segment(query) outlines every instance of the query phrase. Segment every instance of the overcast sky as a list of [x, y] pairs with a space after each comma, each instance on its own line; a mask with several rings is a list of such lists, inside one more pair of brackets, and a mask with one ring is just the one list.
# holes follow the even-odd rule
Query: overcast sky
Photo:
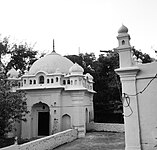
[[55, 39], [56, 52], [62, 55], [71, 54], [79, 54], [79, 46], [80, 48], [80, 52], [84, 53], [86, 52], [88, 53], [93, 52], [97, 55], [99, 55], [101, 50], [105, 50], [112, 49], [118, 46], [118, 43], [116, 37], [118, 35], [117, 30], [121, 27], [122, 23], [128, 27], [131, 38], [131, 45], [136, 47], [136, 49], [140, 49], [144, 52], [148, 53], [152, 55], [155, 54], [153, 49], [157, 49], [157, 0], [0, 0], [0, 6], [1, 4], [0, 13], [0, 33], [4, 36], [11, 36], [11, 39], [18, 41], [25, 41], [32, 44], [36, 43], [35, 49], [40, 51], [40, 53], [44, 51], [48, 53], [52, 51], [53, 47], [53, 39]]

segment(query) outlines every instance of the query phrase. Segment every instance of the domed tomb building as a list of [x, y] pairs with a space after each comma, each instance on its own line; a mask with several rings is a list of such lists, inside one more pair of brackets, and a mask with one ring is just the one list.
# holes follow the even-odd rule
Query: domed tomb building
[[89, 73], [83, 74], [84, 70], [81, 66], [76, 63], [75, 64], [67, 58], [60, 55], [54, 51], [44, 57], [43, 57], [38, 60], [31, 66], [30, 70], [23, 75], [20, 80], [20, 90], [24, 90], [26, 93], [27, 101], [27, 105], [29, 113], [26, 117], [27, 121], [22, 123], [21, 128], [21, 138], [27, 138], [29, 139], [33, 137], [44, 136], [49, 135], [68, 129], [73, 128], [78, 129], [78, 133], [79, 137], [85, 136], [86, 130], [86, 124], [93, 120], [93, 94], [95, 93], [93, 90], [93, 77]]

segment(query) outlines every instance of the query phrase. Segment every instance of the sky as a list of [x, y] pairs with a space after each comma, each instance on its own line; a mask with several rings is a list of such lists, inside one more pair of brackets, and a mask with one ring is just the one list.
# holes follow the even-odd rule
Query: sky
[[56, 52], [62, 55], [70, 55], [82, 53], [86, 53], [94, 52], [97, 57], [100, 53], [101, 55], [100, 50], [110, 50], [114, 48], [118, 47], [117, 34], [118, 36], [118, 30], [121, 26], [123, 24], [128, 27], [131, 38], [131, 45], [137, 49], [141, 49], [143, 53], [147, 53], [154, 57], [156, 56], [154, 49], [157, 50], [157, 0], [0, 0], [1, 7], [0, 10], [0, 16], [1, 20], [0, 25], [0, 30], [1, 38], [5, 36], [10, 36], [10, 40], [16, 42], [26, 42], [32, 45], [35, 44], [34, 49], [40, 52], [50, 53], [53, 49], [53, 38], [55, 41], [55, 48]]

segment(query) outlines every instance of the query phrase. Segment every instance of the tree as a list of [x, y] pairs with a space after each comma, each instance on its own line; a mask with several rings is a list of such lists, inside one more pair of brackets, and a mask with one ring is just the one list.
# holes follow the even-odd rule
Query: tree
[[27, 109], [26, 100], [24, 92], [20, 91], [12, 92], [9, 90], [12, 88], [11, 85], [15, 86], [16, 82], [11, 84], [6, 80], [6, 76], [4, 74], [0, 74], [0, 137], [4, 137], [4, 136], [7, 132], [12, 131], [12, 126], [16, 121], [20, 121], [21, 120], [25, 121], [25, 117], [24, 116], [28, 113]]
[[25, 70], [29, 70], [30, 66], [37, 60], [36, 54], [37, 56], [37, 51], [33, 51], [33, 48], [31, 47], [26, 43], [23, 45], [19, 45], [15, 44], [7, 51], [8, 52], [6, 53], [11, 55], [11, 58], [9, 62], [6, 67], [7, 70], [11, 69], [13, 66], [17, 71], [19, 68], [22, 73], [23, 74]]
[[[106, 53], [107, 54], [101, 54], [96, 60], [94, 53], [87, 54], [81, 54], [78, 56], [74, 55], [76, 56], [69, 55], [68, 58], [74, 62], [76, 62], [83, 67], [85, 71], [84, 73], [85, 73], [89, 72], [94, 78], [94, 89], [97, 93], [94, 96], [94, 105], [95, 121], [103, 121], [105, 117], [104, 118], [104, 113], [110, 113], [110, 115], [116, 112], [120, 112], [122, 113], [121, 90], [121, 84], [119, 76], [118, 76], [114, 70], [119, 67], [119, 56], [117, 52], [115, 51], [111, 51], [111, 50]], [[151, 57], [147, 54], [143, 54], [141, 51], [135, 50], [133, 47], [133, 52], [136, 57], [141, 59], [143, 63], [147, 63], [152, 61]], [[120, 117], [118, 116], [122, 123], [122, 114]], [[117, 115], [116, 117], [113, 119], [116, 119]], [[102, 117], [99, 116], [103, 115], [102, 116]], [[111, 118], [113, 117], [108, 117]]]
[[96, 59], [95, 54], [93, 53], [87, 54], [89, 53], [82, 54], [84, 53], [80, 53], [79, 56], [75, 55], [68, 55], [64, 57], [66, 57], [72, 61], [74, 64], [76, 62], [77, 63], [84, 68], [84, 73], [88, 73], [86, 72], [90, 73], [94, 71], [93, 68], [94, 63]]
[[143, 54], [141, 50], [136, 50], [133, 46], [132, 50], [134, 55], [135, 55], [138, 61], [139, 57], [142, 61], [142, 63], [149, 63], [153, 61], [153, 60], [148, 54], [144, 53]]
[[15, 43], [11, 44], [8, 37], [4, 37], [0, 43], [0, 54], [2, 57], [2, 58], [7, 55], [11, 57], [6, 61], [8, 61], [4, 66], [6, 72], [12, 68], [12, 67], [17, 70], [19, 69], [21, 73], [22, 74], [23, 74], [25, 70], [29, 70], [30, 66], [38, 59], [37, 56], [37, 51], [33, 50], [33, 46], [30, 45], [25, 42], [24, 44], [17, 44]]

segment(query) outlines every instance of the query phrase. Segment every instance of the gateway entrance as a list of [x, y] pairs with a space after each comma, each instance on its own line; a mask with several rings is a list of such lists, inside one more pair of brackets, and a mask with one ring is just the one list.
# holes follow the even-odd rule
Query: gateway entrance
[[48, 136], [49, 134], [49, 112], [38, 112], [38, 136]]

